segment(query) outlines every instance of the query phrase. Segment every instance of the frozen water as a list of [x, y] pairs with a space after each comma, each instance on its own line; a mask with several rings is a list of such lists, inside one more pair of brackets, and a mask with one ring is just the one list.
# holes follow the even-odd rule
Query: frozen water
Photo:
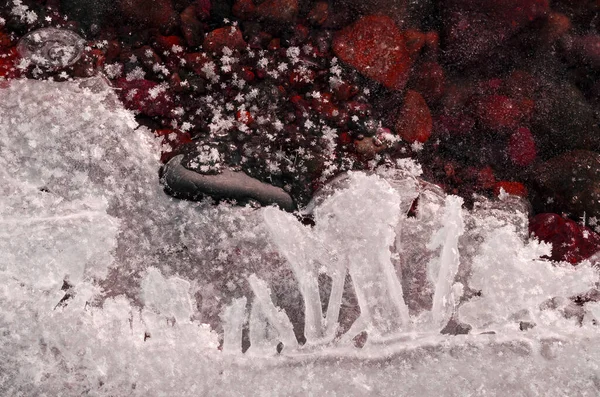
[[76, 63], [82, 55], [84, 50], [85, 40], [72, 31], [64, 29], [59, 29], [51, 27], [46, 27], [31, 32], [21, 38], [17, 47], [18, 52], [22, 57], [35, 65], [54, 70], [59, 70]]
[[[598, 272], [588, 261], [575, 267], [540, 259], [550, 248], [527, 237], [527, 206], [510, 196], [495, 204], [481, 199], [471, 212], [462, 208], [460, 200], [419, 179], [418, 165], [407, 161], [372, 174], [350, 173], [341, 176], [308, 205], [317, 225], [304, 227], [293, 215], [271, 207], [261, 209], [176, 201], [163, 194], [158, 184], [156, 147], [149, 131], [137, 126], [131, 114], [124, 110], [101, 78], [72, 82], [14, 81], [0, 89], [0, 222], [3, 226], [0, 246], [0, 396], [108, 395], [324, 395], [335, 392], [342, 395], [596, 395], [600, 393], [598, 303], [586, 303], [574, 317], [570, 297], [597, 287]], [[441, 334], [452, 323], [472, 326], [470, 335]], [[407, 214], [417, 199], [417, 214]], [[534, 327], [521, 332], [524, 321]]]

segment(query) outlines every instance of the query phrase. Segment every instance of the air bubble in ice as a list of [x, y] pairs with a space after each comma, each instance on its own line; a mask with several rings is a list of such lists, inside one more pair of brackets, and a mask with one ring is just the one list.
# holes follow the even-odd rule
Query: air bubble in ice
[[18, 43], [17, 50], [21, 56], [30, 60], [33, 64], [53, 70], [58, 70], [66, 67], [72, 65], [77, 62], [83, 53], [85, 41], [80, 36], [73, 32], [68, 30], [53, 28], [49, 27], [36, 30], [25, 35]]

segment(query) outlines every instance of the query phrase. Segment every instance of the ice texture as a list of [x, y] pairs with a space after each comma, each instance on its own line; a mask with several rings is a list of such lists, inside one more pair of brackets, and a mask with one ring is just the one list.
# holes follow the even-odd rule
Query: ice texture
[[[7, 396], [321, 395], [599, 395], [599, 303], [583, 303], [579, 316], [569, 316], [573, 297], [597, 287], [599, 273], [589, 261], [575, 266], [540, 259], [551, 247], [527, 237], [527, 205], [510, 195], [497, 202], [478, 199], [473, 210], [466, 210], [458, 197], [445, 195], [439, 188], [419, 179], [419, 165], [408, 160], [370, 173], [353, 172], [342, 175], [320, 192], [306, 210], [314, 215], [315, 227], [304, 226], [295, 215], [274, 208], [177, 201], [165, 195], [158, 183], [157, 145], [148, 130], [137, 126], [132, 115], [123, 109], [104, 80], [100, 77], [70, 82], [13, 81], [0, 87], [0, 234], [0, 395]], [[448, 335], [451, 323], [471, 326], [469, 335]], [[416, 202], [416, 213], [408, 213]]]
[[59, 29], [51, 27], [46, 27], [31, 32], [22, 37], [18, 44], [17, 49], [22, 58], [29, 62], [42, 67], [53, 70], [58, 70], [74, 64], [78, 61], [84, 52], [85, 40], [74, 32], [66, 29]]

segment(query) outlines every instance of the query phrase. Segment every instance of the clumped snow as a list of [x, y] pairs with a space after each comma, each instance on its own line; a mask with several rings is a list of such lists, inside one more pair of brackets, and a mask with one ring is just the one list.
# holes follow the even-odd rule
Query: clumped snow
[[[527, 205], [510, 196], [499, 202], [478, 201], [472, 212], [462, 208], [460, 200], [419, 179], [420, 167], [406, 159], [396, 167], [340, 175], [320, 192], [306, 210], [314, 215], [315, 227], [303, 226], [294, 215], [272, 207], [258, 208], [177, 201], [163, 194], [158, 182], [158, 144], [147, 129], [137, 127], [132, 115], [124, 110], [101, 77], [73, 82], [13, 81], [0, 88], [0, 234], [0, 395], [15, 396], [49, 395], [146, 396], [177, 395], [323, 395], [333, 390], [342, 395], [462, 395], [596, 395], [600, 389], [598, 374], [598, 303], [588, 303], [581, 308], [581, 316], [568, 319], [563, 315], [570, 298], [597, 286], [598, 272], [588, 261], [575, 267], [540, 259], [550, 248], [527, 237]], [[472, 326], [470, 335], [441, 335], [441, 331], [454, 322]], [[418, 197], [417, 212], [409, 216], [410, 207]], [[521, 332], [523, 321], [534, 327]]]

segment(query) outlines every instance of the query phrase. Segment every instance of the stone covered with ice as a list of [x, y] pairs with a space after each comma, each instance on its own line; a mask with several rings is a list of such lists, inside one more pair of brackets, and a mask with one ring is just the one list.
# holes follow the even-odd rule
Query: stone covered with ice
[[[587, 292], [598, 283], [598, 272], [587, 262], [572, 268], [540, 259], [549, 247], [527, 238], [527, 208], [519, 202], [478, 202], [472, 212], [463, 208], [460, 200], [419, 179], [418, 165], [408, 162], [372, 174], [348, 173], [318, 195], [309, 207], [317, 224], [305, 227], [294, 215], [269, 207], [260, 209], [178, 201], [164, 195], [158, 183], [156, 152], [149, 131], [138, 127], [100, 78], [75, 82], [14, 81], [0, 89], [0, 222], [3, 227], [0, 254], [0, 395], [194, 396], [199, 395], [345, 395], [597, 395], [600, 390], [598, 303], [585, 303], [580, 317], [565, 318], [563, 310], [573, 295]], [[470, 335], [443, 335], [451, 322], [472, 326]], [[416, 213], [408, 214], [416, 199]], [[520, 331], [523, 321], [531, 325]]]

